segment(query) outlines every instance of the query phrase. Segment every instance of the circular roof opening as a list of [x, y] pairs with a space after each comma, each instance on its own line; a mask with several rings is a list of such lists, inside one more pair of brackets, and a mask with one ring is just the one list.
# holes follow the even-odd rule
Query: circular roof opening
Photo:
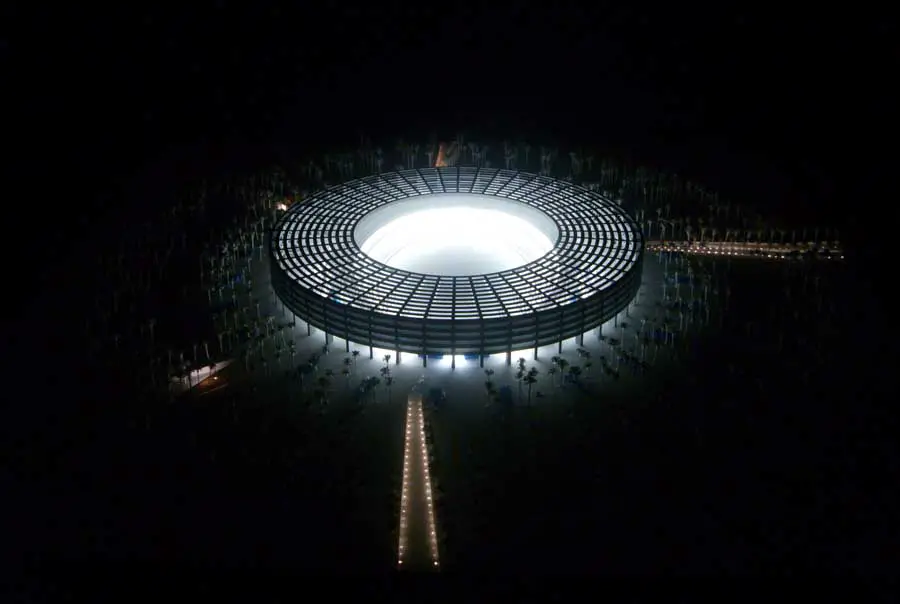
[[382, 264], [410, 272], [448, 276], [476, 275], [505, 271], [533, 262], [552, 250], [560, 232], [555, 223], [548, 215], [526, 204], [503, 198], [485, 195], [447, 193], [420, 196], [389, 203], [374, 210], [362, 218], [354, 230], [354, 239], [363, 253]]

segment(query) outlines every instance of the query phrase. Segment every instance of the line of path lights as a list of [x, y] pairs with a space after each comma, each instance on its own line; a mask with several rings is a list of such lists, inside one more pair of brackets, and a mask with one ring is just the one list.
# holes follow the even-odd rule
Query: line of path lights
[[428, 534], [431, 557], [433, 566], [439, 567], [437, 536], [434, 509], [434, 501], [430, 476], [429, 460], [428, 455], [424, 428], [425, 426], [424, 416], [421, 397], [415, 403], [417, 415], [417, 420], [419, 443], [421, 448], [422, 464], [422, 468], [424, 476], [424, 491], [427, 505], [428, 515]]
[[410, 473], [410, 460], [413, 424], [413, 404], [410, 400], [407, 409], [405, 436], [404, 455], [402, 477], [402, 487], [400, 517], [398, 552], [398, 565], [402, 567], [407, 553], [408, 539], [408, 520]]
[[[694, 242], [663, 242], [653, 241], [647, 243], [647, 251], [652, 253], [665, 251], [714, 256], [727, 256], [778, 259], [790, 259], [793, 252], [803, 253], [812, 251], [817, 248], [806, 246], [729, 242], [709, 242], [702, 244]], [[832, 249], [820, 248], [819, 252], [821, 257], [825, 259], [844, 259], [841, 249]]]
[[[420, 470], [425, 502], [427, 509], [427, 524], [428, 542], [432, 566], [439, 567], [438, 545], [434, 509], [434, 504], [424, 426], [424, 416], [421, 397], [416, 397], [408, 402], [407, 410], [403, 470], [398, 555], [398, 566], [402, 568], [406, 560], [409, 549], [409, 517], [412, 476], [412, 471]], [[417, 450], [421, 458], [421, 466], [414, 468], [413, 456]]]

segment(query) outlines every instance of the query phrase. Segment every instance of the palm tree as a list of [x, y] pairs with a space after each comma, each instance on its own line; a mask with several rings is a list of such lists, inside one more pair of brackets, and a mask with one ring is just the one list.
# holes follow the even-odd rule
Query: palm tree
[[611, 358], [615, 360], [617, 368], [619, 360], [618, 348], [619, 344], [619, 340], [615, 338], [608, 338], [607, 345], [610, 351]]
[[526, 374], [524, 368], [520, 367], [517, 371], [515, 375], [518, 385], [518, 390], [519, 398], [521, 399], [522, 390], [522, 386], [523, 380]]
[[577, 366], [573, 366], [569, 368], [569, 373], [572, 377], [573, 382], [577, 383], [581, 373], [581, 367]]
[[569, 365], [568, 361], [562, 358], [560, 358], [557, 364], [558, 364], [559, 369], [561, 377], [561, 387], [565, 386], [563, 380], [565, 373], [566, 369]]
[[387, 389], [388, 393], [388, 401], [390, 404], [391, 398], [392, 386], [394, 378], [392, 376], [388, 375], [385, 379], [385, 385]]
[[323, 376], [317, 379], [317, 384], [322, 393], [321, 398], [321, 403], [327, 403], [328, 399], [328, 389], [330, 385], [330, 381], [329, 377]]
[[361, 379], [358, 390], [361, 395], [363, 395], [362, 399], [368, 400], [370, 397], [370, 383], [368, 379], [369, 378]]
[[538, 370], [532, 367], [528, 372], [524, 379], [524, 380], [528, 387], [528, 404], [530, 405], [531, 400], [532, 388], [537, 381]]
[[495, 373], [493, 369], [485, 369], [484, 372], [487, 377], [487, 381], [490, 383], [492, 381], [492, 377]]
[[494, 387], [493, 383], [489, 380], [488, 379], [485, 383], [486, 395], [489, 401], [492, 399], [495, 390]]
[[590, 351], [585, 349], [580, 356], [588, 362], [591, 358], [591, 353]]
[[353, 350], [351, 354], [352, 354], [353, 361], [354, 367], [360, 354], [360, 351], [355, 349], [356, 350]]

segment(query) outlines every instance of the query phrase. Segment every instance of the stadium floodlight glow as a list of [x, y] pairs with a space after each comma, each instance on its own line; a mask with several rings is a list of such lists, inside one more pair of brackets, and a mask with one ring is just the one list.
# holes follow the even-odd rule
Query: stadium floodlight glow
[[[421, 210], [397, 217], [378, 229], [363, 242], [360, 250], [375, 260], [399, 269], [419, 273], [449, 275], [471, 275], [499, 272], [521, 266], [538, 259], [552, 249], [554, 243], [545, 232], [524, 218], [499, 209], [487, 209], [466, 205]], [[463, 203], [472, 203], [463, 196], [449, 196], [452, 201], [459, 197]], [[422, 199], [422, 206], [427, 207], [428, 199]]]
[[444, 355], [439, 364], [444, 367], [450, 367], [455, 365], [457, 368], [464, 367], [466, 363], [466, 359], [465, 355]]

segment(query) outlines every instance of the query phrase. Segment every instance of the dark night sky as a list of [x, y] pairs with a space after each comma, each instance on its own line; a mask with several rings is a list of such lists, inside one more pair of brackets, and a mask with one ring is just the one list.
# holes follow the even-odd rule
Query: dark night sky
[[799, 14], [735, 8], [691, 10], [683, 6], [607, 8], [560, 1], [535, 10], [534, 3], [491, 3], [491, 8], [451, 7], [421, 2], [415, 10], [404, 3], [372, 3], [365, 9], [344, 2], [307, 3], [254, 5], [218, 0], [172, 11], [154, 6], [84, 6], [15, 12], [2, 48], [12, 67], [15, 109], [27, 125], [20, 172], [40, 181], [55, 180], [69, 201], [57, 221], [60, 226], [99, 215], [135, 186], [130, 176], [149, 161], [178, 155], [197, 158], [232, 155], [287, 142], [299, 150], [342, 141], [354, 142], [360, 130], [393, 142], [397, 138], [450, 137], [461, 127], [482, 139], [518, 132], [522, 138], [567, 143], [592, 142], [646, 162], [679, 171], [735, 197], [761, 200], [789, 215], [817, 215], [810, 223], [847, 222], [839, 211], [838, 179], [848, 175], [849, 163], [837, 157], [852, 139], [876, 142], [872, 147], [853, 145], [856, 163], [877, 144], [889, 106], [888, 39], [896, 27], [877, 15], [862, 19], [836, 14]]

